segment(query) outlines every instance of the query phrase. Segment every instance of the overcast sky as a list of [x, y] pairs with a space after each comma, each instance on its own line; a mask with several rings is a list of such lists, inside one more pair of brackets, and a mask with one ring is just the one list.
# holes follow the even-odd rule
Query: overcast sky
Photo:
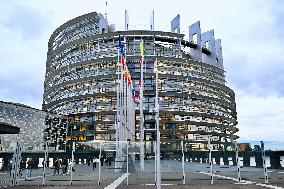
[[238, 116], [240, 141], [270, 141], [271, 145], [279, 149], [280, 144], [284, 147], [283, 137], [284, 129], [284, 34], [284, 1], [248, 0], [211, 0], [203, 1], [177, 0], [173, 1], [159, 0], [119, 0], [108, 0], [107, 9], [104, 0], [83, 0], [79, 1], [65, 0], [0, 0], [0, 100], [17, 102], [41, 109], [46, 57], [48, 40], [54, 30], [67, 21], [80, 15], [95, 11], [102, 13], [107, 12], [109, 23], [116, 24], [116, 30], [124, 30], [124, 10], [127, 9], [130, 19], [130, 29], [149, 29], [150, 15], [152, 10], [155, 10], [155, 30], [170, 31], [170, 21], [179, 13], [181, 17], [181, 32], [188, 35], [188, 26], [198, 20], [201, 21], [202, 32], [215, 28], [215, 37], [222, 39], [224, 63], [226, 73], [227, 85], [235, 91]]

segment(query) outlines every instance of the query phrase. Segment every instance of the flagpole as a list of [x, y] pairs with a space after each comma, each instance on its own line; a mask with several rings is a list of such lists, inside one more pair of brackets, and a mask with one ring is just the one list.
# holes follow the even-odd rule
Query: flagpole
[[134, 114], [136, 113], [133, 112], [134, 106], [134, 92], [133, 94], [134, 87], [133, 89], [133, 85], [132, 83], [131, 90], [131, 102], [130, 100], [131, 104], [131, 109], [130, 107], [131, 115], [131, 141], [133, 141], [134, 132], [133, 132], [135, 128]]
[[140, 52], [141, 50], [140, 74], [140, 169], [143, 173], [144, 169], [144, 150], [144, 122], [143, 105], [143, 97], [144, 99], [143, 90], [144, 80], [143, 76], [144, 68], [143, 70], [144, 64], [143, 66], [144, 60], [144, 43], [142, 38], [141, 36]]
[[135, 131], [135, 103], [134, 99], [135, 101], [135, 96], [133, 95], [136, 95], [132, 93], [133, 97], [132, 95], [133, 102], [132, 100], [132, 141], [134, 141], [134, 140], [135, 135], [134, 137], [135, 133], [134, 135]]
[[[127, 120], [127, 79], [128, 78], [124, 77], [125, 78], [124, 83], [124, 138], [123, 138], [125, 142], [127, 139], [127, 123], [128, 125]], [[127, 70], [127, 68], [126, 49], [126, 38], [124, 35], [124, 49], [125, 57], [124, 55], [125, 61], [124, 59], [125, 63], [125, 74]]]
[[160, 160], [160, 138], [159, 121], [159, 110], [158, 93], [158, 72], [157, 57], [155, 62], [156, 80], [156, 87], [155, 104], [155, 108], [156, 112], [155, 117], [156, 123], [157, 141], [157, 159], [157, 189], [160, 189], [161, 187], [161, 177]]
[[[123, 136], [122, 140], [125, 141], [125, 135], [126, 119], [126, 84], [125, 80], [126, 82], [125, 74], [124, 74], [123, 79]], [[125, 66], [124, 68], [124, 73], [125, 73]]]
[[117, 104], [117, 112], [115, 125], [116, 133], [116, 154], [115, 171], [118, 171], [118, 162], [117, 164], [119, 157], [119, 138], [120, 132], [119, 134], [120, 124], [120, 65], [119, 60], [120, 62], [120, 56], [119, 49], [117, 49], [117, 54], [118, 58], [117, 63], [117, 100], [116, 98]]
[[[130, 115], [131, 117], [130, 112], [130, 99], [131, 101], [130, 96], [130, 85], [128, 81], [127, 86], [127, 139], [126, 137], [127, 141], [130, 137], [130, 133], [129, 135], [130, 131]], [[129, 75], [128, 76], [129, 78]]]
[[[123, 136], [124, 116], [124, 109], [123, 105], [124, 92], [123, 88], [124, 82], [124, 75], [123, 77], [124, 71], [124, 62], [122, 65], [122, 61], [124, 61], [123, 47], [122, 47], [120, 35], [119, 36], [119, 40], [120, 44], [119, 44], [121, 52], [120, 63], [120, 88], [119, 92], [120, 94], [119, 98], [120, 110], [120, 114], [119, 119], [120, 117], [119, 134], [119, 161], [122, 161], [122, 141], [124, 140], [123, 137]], [[119, 163], [120, 165], [123, 163]]]
[[132, 134], [132, 138], [133, 142], [135, 139], [135, 135], [136, 121], [136, 112], [135, 114], [136, 106], [136, 99], [135, 94], [136, 96], [135, 90], [133, 85], [134, 94], [133, 95], [133, 104], [132, 108], [134, 109], [132, 109], [133, 115], [132, 113], [133, 117], [132, 119], [133, 123], [133, 127], [132, 130], [133, 128]]

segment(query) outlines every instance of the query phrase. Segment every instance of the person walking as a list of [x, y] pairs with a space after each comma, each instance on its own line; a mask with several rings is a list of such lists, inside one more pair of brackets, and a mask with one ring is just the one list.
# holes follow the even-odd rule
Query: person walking
[[57, 158], [54, 163], [54, 171], [53, 175], [57, 174], [56, 173], [56, 171], [58, 175], [59, 173], [60, 163], [58, 158]]
[[26, 178], [29, 178], [27, 177], [31, 178], [32, 174], [32, 164], [33, 166], [32, 158], [30, 158], [27, 163], [27, 171]]
[[12, 171], [13, 159], [11, 159], [8, 164], [8, 168], [10, 172], [10, 178], [12, 174]]
[[72, 169], [72, 171], [75, 172], [74, 165], [74, 161], [73, 163], [71, 159], [70, 162], [68, 164], [68, 169], [67, 174], [68, 176], [71, 172], [71, 167]]
[[93, 171], [96, 167], [96, 163], [98, 162], [98, 160], [95, 156], [93, 159]]
[[102, 167], [103, 167], [104, 157], [105, 156], [101, 156], [100, 161]]
[[88, 156], [87, 161], [88, 166], [90, 166], [91, 162], [91, 158], [92, 157]]
[[63, 158], [62, 163], [62, 174], [65, 175], [67, 174], [68, 161], [67, 158]]
[[23, 171], [25, 168], [25, 164], [24, 160], [21, 160], [20, 164], [20, 168], [19, 173], [22, 178], [23, 175]]
[[108, 166], [111, 166], [112, 157], [110, 155], [108, 158]]

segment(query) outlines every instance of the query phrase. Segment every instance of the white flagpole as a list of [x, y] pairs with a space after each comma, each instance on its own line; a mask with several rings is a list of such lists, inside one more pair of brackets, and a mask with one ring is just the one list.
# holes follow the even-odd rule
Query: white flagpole
[[133, 117], [132, 119], [133, 123], [133, 126], [132, 131], [133, 129], [132, 134], [132, 139], [134, 142], [135, 138], [135, 134], [136, 122], [136, 115], [135, 111], [136, 107], [136, 101], [134, 101], [134, 99], [136, 99], [135, 95], [134, 97], [133, 95], [133, 107], [132, 105], [133, 109], [132, 108], [133, 115], [132, 113]]
[[130, 127], [130, 139], [132, 142], [133, 138], [133, 126], [134, 128], [133, 121], [133, 107], [134, 103], [133, 102], [134, 98], [133, 95], [132, 86], [130, 86], [131, 91], [130, 95], [131, 93], [130, 102], [130, 124], [131, 122]]
[[[144, 80], [143, 76], [144, 68], [143, 70], [144, 64], [143, 66], [144, 60], [144, 56], [141, 52], [140, 68], [141, 66], [140, 75], [140, 109], [140, 169], [143, 173], [144, 169], [144, 122], [143, 105], [143, 97], [144, 99], [143, 90]], [[143, 43], [142, 39], [141, 37], [141, 43]], [[143, 47], [144, 49], [144, 44]], [[141, 45], [140, 46], [141, 48]]]
[[[124, 77], [124, 133], [123, 140], [125, 141], [127, 140], [127, 136], [126, 133], [127, 135], [126, 129], [127, 131], [127, 123], [128, 125], [127, 120], [127, 80], [125, 76]], [[126, 38], [124, 35], [124, 42], [125, 42], [124, 46], [125, 62], [125, 66], [124, 70], [127, 71], [127, 67], [126, 52]]]
[[160, 160], [160, 139], [159, 122], [159, 110], [158, 93], [158, 72], [157, 57], [155, 62], [156, 80], [156, 87], [155, 104], [155, 108], [156, 112], [155, 117], [156, 123], [157, 141], [157, 189], [160, 189], [161, 187], [161, 177]]
[[[119, 96], [119, 103], [120, 107], [119, 116], [120, 121], [119, 124], [119, 161], [122, 161], [122, 146], [123, 148], [122, 142], [124, 139], [123, 140], [124, 120], [124, 106], [123, 102], [124, 96], [124, 67], [122, 65], [122, 57], [120, 57], [120, 73], [120, 77]], [[121, 166], [121, 164], [123, 163], [119, 162], [119, 166]]]
[[117, 171], [118, 166], [118, 162], [117, 162], [119, 158], [119, 138], [120, 132], [119, 134], [120, 124], [120, 93], [120, 61], [120, 56], [119, 49], [116, 50], [118, 50], [117, 54], [118, 58], [117, 63], [117, 100], [116, 98], [117, 104], [117, 112], [115, 125], [116, 133], [116, 155], [115, 170], [117, 173], [118, 169]]
[[[130, 85], [127, 79], [127, 131], [126, 129], [127, 133], [126, 142], [129, 138], [130, 134], [129, 135], [130, 131], [129, 128], [130, 130]], [[128, 76], [129, 78], [129, 75]]]
[[131, 136], [130, 137], [131, 141], [133, 141], [133, 131], [135, 130], [133, 130], [135, 127], [134, 122], [135, 124], [134, 119], [134, 115], [133, 111], [134, 107], [134, 100], [133, 89], [132, 91], [133, 87], [134, 86], [130, 86], [131, 90], [130, 106], [131, 116], [130, 123], [131, 123], [130, 127], [131, 127], [130, 129], [131, 133], [130, 131]]
[[155, 184], [157, 184], [157, 152], [156, 154], [157, 150], [156, 152], [156, 145], [157, 147], [156, 143], [157, 144], [155, 140], [153, 143], [154, 147], [155, 159], [155, 165], [154, 169], [155, 177]]
[[[121, 161], [122, 155], [122, 150], [123, 144], [122, 146], [123, 136], [123, 132], [124, 120], [124, 116], [123, 118], [124, 111], [123, 106], [124, 106], [123, 102], [124, 94], [123, 86], [124, 82], [124, 77], [123, 75], [124, 69], [121, 65], [121, 70], [119, 71], [121, 71], [120, 75], [121, 73], [120, 81], [121, 79], [120, 84], [120, 122], [119, 135], [120, 133], [119, 140], [119, 161]], [[121, 167], [121, 163], [119, 163], [120, 165]]]
[[120, 142], [123, 141], [123, 136], [124, 120], [124, 73], [123, 75], [124, 71], [124, 69], [122, 66], [121, 73], [122, 73], [121, 76], [121, 94], [120, 99], [121, 97], [120, 101], [121, 109], [120, 114], [121, 112], [121, 116], [120, 119], [121, 117], [120, 133]]

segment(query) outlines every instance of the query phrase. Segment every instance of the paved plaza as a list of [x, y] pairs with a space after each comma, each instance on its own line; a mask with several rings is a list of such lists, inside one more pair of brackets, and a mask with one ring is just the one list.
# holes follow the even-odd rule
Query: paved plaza
[[[214, 165], [213, 167], [214, 185], [210, 184], [209, 164], [205, 164], [189, 162], [185, 162], [185, 184], [183, 184], [182, 164], [178, 161], [172, 160], [161, 160], [162, 176], [162, 188], [275, 188], [277, 189], [284, 188], [284, 170], [269, 170], [269, 184], [264, 184], [264, 178], [263, 169], [247, 167], [241, 168], [242, 183], [238, 183], [237, 178], [236, 166], [226, 166]], [[137, 189], [142, 188], [156, 188], [154, 184], [155, 183], [154, 164], [154, 160], [147, 160], [145, 163], [145, 172], [140, 172], [139, 161], [129, 163], [128, 187], [127, 185], [126, 180], [127, 174], [125, 173], [126, 169], [124, 164], [121, 172], [115, 172], [114, 165], [110, 166], [101, 166], [101, 173], [100, 184], [98, 187], [99, 175], [99, 165], [94, 171], [91, 164], [90, 167], [86, 164], [75, 165], [75, 171], [73, 175], [73, 179], [72, 186], [70, 186], [71, 175], [62, 175], [60, 170], [60, 175], [53, 175], [54, 169], [50, 168], [47, 169], [46, 186], [42, 186], [43, 179], [42, 176], [42, 169], [34, 169], [32, 173], [32, 178], [25, 179], [26, 173], [24, 169], [22, 176], [19, 181], [19, 185], [15, 188], [47, 188], [56, 188], [60, 189], [71, 188], [80, 188], [84, 189], [93, 188], [133, 188]], [[0, 176], [1, 182], [0, 187], [9, 186], [9, 172], [1, 172]]]

